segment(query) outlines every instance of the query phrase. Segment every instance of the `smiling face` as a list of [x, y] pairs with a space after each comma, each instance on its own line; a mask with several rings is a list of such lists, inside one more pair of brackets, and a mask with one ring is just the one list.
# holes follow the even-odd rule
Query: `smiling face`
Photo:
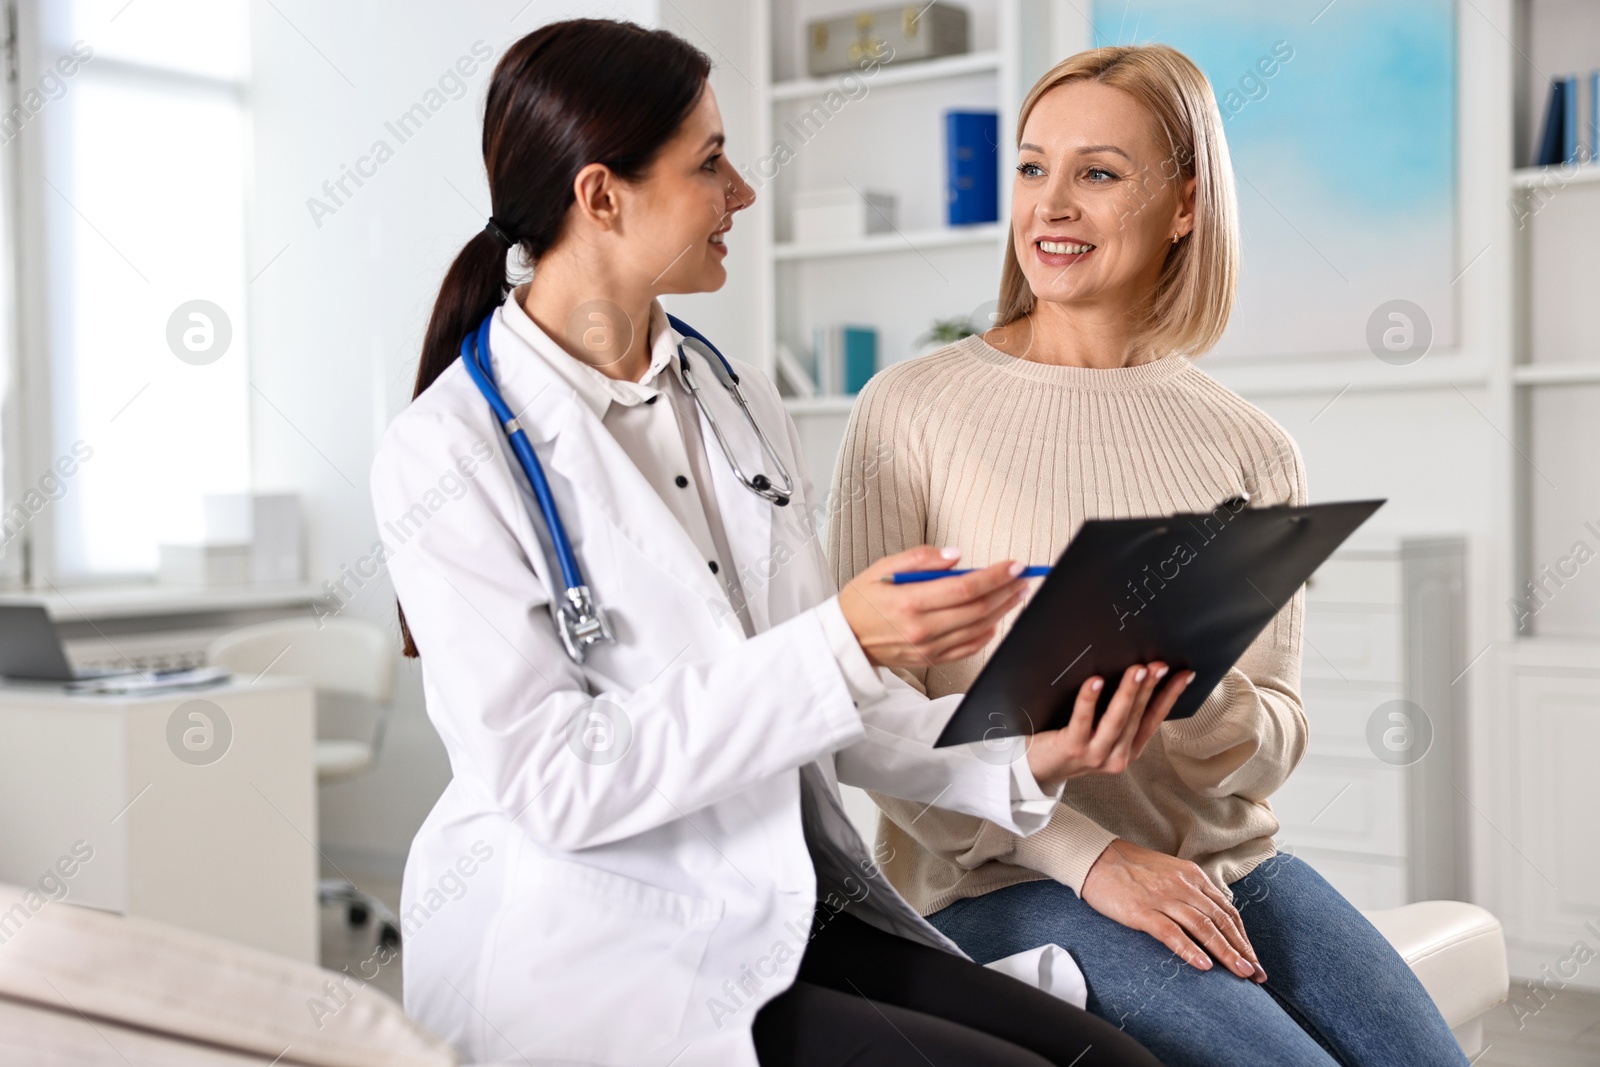
[[655, 294], [705, 292], [719, 289], [728, 277], [723, 261], [728, 252], [724, 239], [735, 213], [754, 203], [755, 192], [738, 173], [723, 152], [725, 137], [715, 96], [708, 84], [673, 138], [662, 148], [645, 179], [632, 187], [635, 210], [628, 212], [622, 235], [641, 267], [648, 272], [649, 287]]
[[1176, 177], [1177, 163], [1151, 114], [1129, 93], [1088, 80], [1072, 80], [1057, 86], [1040, 97], [1027, 118], [1020, 142], [1012, 205], [1013, 242], [1019, 265], [1038, 300], [1129, 313], [1150, 297], [1176, 234], [1188, 234], [1194, 226], [1194, 178]]

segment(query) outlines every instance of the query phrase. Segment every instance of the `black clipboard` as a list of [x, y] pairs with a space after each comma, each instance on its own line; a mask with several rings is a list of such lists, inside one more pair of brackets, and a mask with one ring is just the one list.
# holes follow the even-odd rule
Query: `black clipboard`
[[1086, 521], [1069, 543], [944, 727], [936, 747], [997, 739], [1066, 726], [1080, 685], [1096, 673], [1107, 679], [1095, 715], [1105, 714], [1122, 672], [1132, 664], [1160, 660], [1176, 671], [1190, 669], [1197, 673], [1168, 716], [1170, 720], [1191, 716], [1267, 625], [1328, 556], [1386, 501], [1374, 500], [1253, 508], [1237, 497], [1209, 512], [1148, 518]]

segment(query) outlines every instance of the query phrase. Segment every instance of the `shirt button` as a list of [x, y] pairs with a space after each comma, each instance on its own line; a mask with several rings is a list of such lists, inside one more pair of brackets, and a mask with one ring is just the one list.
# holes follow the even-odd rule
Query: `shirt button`
[[713, 560], [709, 561], [709, 567], [712, 573], [718, 573], [719, 568], [717, 563]]
[[685, 476], [681, 475], [676, 476], [674, 480], [676, 485], [681, 488], [686, 488], [689, 484], [688, 480]]

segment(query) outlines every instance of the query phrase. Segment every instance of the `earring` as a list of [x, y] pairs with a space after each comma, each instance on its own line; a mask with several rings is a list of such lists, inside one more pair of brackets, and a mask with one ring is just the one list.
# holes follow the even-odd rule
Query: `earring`
[[1179, 239], [1179, 234], [1175, 233], [1172, 238], [1172, 244], [1176, 244]]

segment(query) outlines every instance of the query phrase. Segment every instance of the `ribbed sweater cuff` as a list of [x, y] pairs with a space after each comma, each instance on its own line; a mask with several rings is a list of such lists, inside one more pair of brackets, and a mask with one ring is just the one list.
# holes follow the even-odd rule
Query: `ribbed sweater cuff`
[[1164, 722], [1161, 726], [1165, 742], [1181, 747], [1191, 744], [1207, 736], [1212, 732], [1229, 721], [1229, 711], [1234, 702], [1239, 678], [1237, 670], [1230, 670], [1217, 685], [1193, 715], [1188, 718]]
[[1041, 872], [1066, 885], [1081, 897], [1083, 884], [1092, 866], [1117, 835], [1070, 808], [1058, 808], [1046, 831], [1016, 841], [1011, 862]]

